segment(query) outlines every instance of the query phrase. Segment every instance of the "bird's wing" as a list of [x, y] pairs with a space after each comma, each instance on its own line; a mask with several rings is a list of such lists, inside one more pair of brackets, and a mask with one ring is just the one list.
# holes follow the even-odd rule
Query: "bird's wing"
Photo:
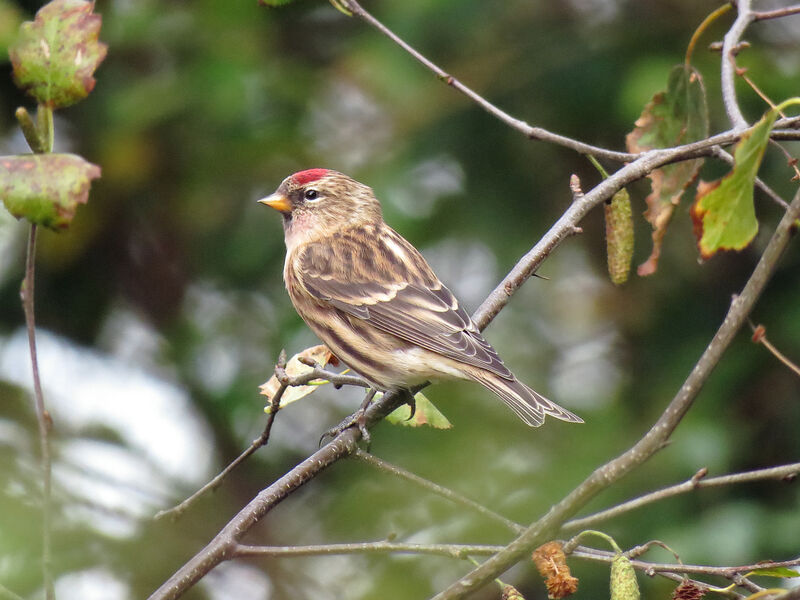
[[327, 242], [309, 243], [298, 249], [295, 275], [306, 290], [315, 298], [403, 340], [463, 363], [487, 370], [504, 378], [513, 379], [512, 375], [489, 343], [484, 340], [478, 329], [450, 291], [440, 282], [419, 252], [397, 233], [385, 226], [370, 232], [362, 230], [341, 232]]

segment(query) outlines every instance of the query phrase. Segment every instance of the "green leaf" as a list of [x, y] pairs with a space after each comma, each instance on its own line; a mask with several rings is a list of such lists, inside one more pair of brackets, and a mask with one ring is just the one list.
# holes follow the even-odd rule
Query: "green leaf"
[[701, 256], [707, 260], [719, 250], [741, 250], [751, 242], [758, 230], [758, 223], [755, 215], [754, 200], [754, 182], [764, 154], [772, 126], [778, 114], [776, 110], [769, 110], [757, 124], [743, 134], [734, 152], [734, 168], [721, 179], [710, 183], [701, 181], [698, 187], [695, 204], [690, 208]]
[[423, 393], [419, 392], [414, 397], [416, 405], [415, 412], [412, 418], [410, 406], [406, 404], [399, 407], [387, 416], [386, 420], [392, 424], [413, 427], [419, 427], [424, 425], [428, 425], [437, 429], [449, 429], [453, 427], [449, 421]]
[[17, 218], [25, 218], [34, 223], [58, 230], [67, 228], [74, 216], [78, 204], [86, 204], [92, 179], [100, 177], [101, 168], [74, 154], [37, 154], [37, 155], [0, 156], [0, 193], [7, 209]]
[[772, 567], [768, 568], [760, 568], [749, 572], [747, 576], [755, 575], [784, 578], [791, 578], [800, 577], [800, 572], [784, 567]]
[[265, 6], [272, 7], [276, 7], [286, 5], [294, 1], [295, 0], [259, 0], [259, 4]]
[[[657, 148], [665, 148], [700, 140], [708, 136], [709, 121], [705, 90], [700, 74], [690, 66], [680, 64], [671, 70], [666, 91], [656, 94], [635, 123], [635, 129], [625, 138], [629, 152], [641, 152]], [[653, 248], [650, 257], [637, 269], [640, 276], [650, 275], [656, 271], [664, 235], [675, 209], [687, 187], [692, 183], [703, 163], [703, 158], [663, 166], [648, 174], [651, 184], [651, 192], [646, 199], [648, 207], [644, 216], [652, 227]]]
[[98, 40], [102, 17], [92, 12], [95, 3], [82, 0], [54, 0], [44, 6], [36, 13], [35, 20], [22, 23], [18, 40], [8, 50], [12, 62], [15, 83], [42, 104], [54, 108], [69, 106], [84, 98], [91, 92], [95, 85], [94, 72], [107, 53], [107, 46]]

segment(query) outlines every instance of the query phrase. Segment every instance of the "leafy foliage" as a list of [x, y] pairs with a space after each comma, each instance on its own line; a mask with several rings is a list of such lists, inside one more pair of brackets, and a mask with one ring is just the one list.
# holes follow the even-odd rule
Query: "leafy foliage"
[[[688, 64], [674, 66], [670, 73], [666, 90], [656, 94], [646, 106], [636, 123], [636, 128], [625, 138], [629, 152], [641, 152], [656, 148], [665, 148], [700, 140], [708, 135], [709, 122], [705, 90], [700, 74]], [[695, 159], [664, 166], [647, 174], [651, 182], [651, 193], [645, 198], [648, 206], [645, 217], [652, 226], [653, 248], [649, 257], [638, 269], [638, 275], [651, 275], [656, 271], [664, 236], [675, 209], [687, 187], [692, 183], [703, 163], [703, 159]]]
[[79, 156], [72, 154], [33, 154], [29, 155], [0, 157], [0, 190], [6, 207], [16, 218], [25, 218], [31, 222], [56, 230], [65, 229], [71, 223], [78, 205], [87, 203], [91, 181], [100, 177], [100, 168]]
[[95, 81], [93, 74], [106, 55], [108, 46], [98, 40], [102, 18], [92, 12], [95, 3], [82, 0], [54, 0], [38, 10], [34, 21], [23, 23], [19, 38], [8, 50], [14, 69], [14, 79], [18, 86], [25, 90], [41, 104], [53, 108], [60, 108], [71, 105], [85, 98], [94, 89]]

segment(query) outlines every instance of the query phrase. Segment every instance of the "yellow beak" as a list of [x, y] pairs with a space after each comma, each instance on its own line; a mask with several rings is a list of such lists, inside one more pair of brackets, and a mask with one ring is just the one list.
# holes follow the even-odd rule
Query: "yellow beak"
[[291, 204], [288, 198], [282, 194], [276, 192], [276, 193], [261, 199], [258, 202], [279, 211], [283, 213], [287, 213], [291, 212], [292, 208]]

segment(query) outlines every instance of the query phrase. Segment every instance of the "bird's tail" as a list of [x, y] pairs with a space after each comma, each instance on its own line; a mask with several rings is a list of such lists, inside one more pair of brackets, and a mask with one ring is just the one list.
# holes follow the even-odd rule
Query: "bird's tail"
[[470, 377], [496, 394], [529, 426], [537, 427], [542, 425], [546, 415], [565, 421], [575, 423], [584, 423], [581, 418], [564, 408], [554, 403], [514, 378], [508, 380], [494, 373], [483, 371], [469, 373]]

